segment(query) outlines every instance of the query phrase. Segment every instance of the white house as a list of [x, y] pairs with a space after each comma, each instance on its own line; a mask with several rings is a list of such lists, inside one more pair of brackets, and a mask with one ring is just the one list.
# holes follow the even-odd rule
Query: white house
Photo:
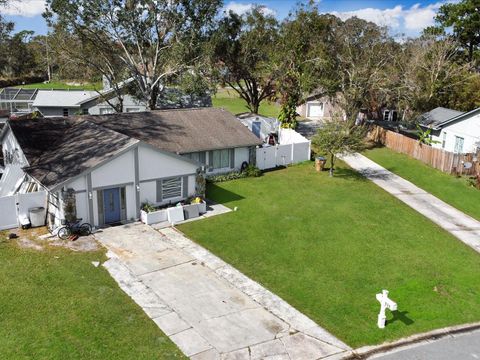
[[450, 152], [461, 153], [477, 153], [480, 149], [480, 108], [464, 113], [455, 110], [439, 107], [422, 115], [419, 120], [421, 126], [426, 129], [428, 128], [432, 129], [432, 138], [436, 143], [432, 144], [433, 147], [440, 148]]
[[66, 209], [95, 226], [126, 221], [140, 218], [140, 204], [147, 202], [158, 206], [172, 204], [197, 195], [197, 176], [205, 172], [212, 173], [231, 171], [240, 168], [243, 162], [252, 162], [255, 147], [262, 143], [229, 113], [221, 109], [203, 108], [197, 109], [172, 110], [63, 118], [43, 118], [35, 120], [9, 120], [0, 135], [5, 164], [5, 172], [0, 181], [0, 196], [44, 190], [48, 192], [48, 221], [50, 225], [59, 225], [65, 217]]
[[330, 120], [336, 116], [342, 116], [343, 112], [338, 106], [333, 103], [329, 97], [324, 96], [317, 92], [315, 92], [305, 97], [305, 98], [302, 102], [296, 109], [297, 113], [302, 117], [315, 121], [326, 121]]

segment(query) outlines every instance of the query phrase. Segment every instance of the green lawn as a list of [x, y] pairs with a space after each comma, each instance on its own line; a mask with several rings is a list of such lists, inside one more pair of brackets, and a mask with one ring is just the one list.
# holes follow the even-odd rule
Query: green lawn
[[[242, 113], [249, 111], [244, 100], [240, 98], [234, 90], [230, 89], [218, 89], [217, 93], [212, 97], [213, 107], [219, 107], [224, 108], [234, 114]], [[269, 102], [265, 100], [261, 103], [259, 111], [260, 114], [265, 116], [272, 117], [277, 117], [281, 108], [277, 104], [273, 102]]]
[[36, 89], [34, 88], [43, 89], [49, 89], [66, 90], [70, 89], [77, 90], [98, 90], [102, 89], [102, 83], [91, 83], [79, 85], [80, 86], [74, 85], [69, 85], [64, 82], [54, 81], [50, 81], [52, 82], [46, 84], [44, 83], [37, 83], [15, 86], [27, 89]]
[[103, 267], [95, 268], [90, 261], [106, 260], [103, 252], [77, 253], [62, 249], [32, 250], [22, 249], [4, 240], [6, 232], [0, 232], [0, 358], [7, 359], [185, 359], [180, 351], [118, 286]]
[[[267, 173], [262, 177], [243, 179], [208, 186], [209, 197], [230, 207], [238, 207], [238, 211], [179, 226], [181, 231], [277, 294], [353, 347], [381, 342], [450, 325], [480, 320], [480, 255], [404, 204], [340, 163], [335, 178], [329, 178], [326, 172], [316, 173], [312, 162]], [[398, 302], [399, 312], [394, 319], [388, 314], [389, 322], [384, 330], [377, 329], [376, 324], [379, 305], [374, 296], [383, 289], [388, 289], [392, 298]]]
[[365, 151], [364, 155], [396, 174], [410, 181], [419, 187], [480, 221], [480, 190], [468, 185], [467, 181], [465, 177], [458, 177], [444, 173], [406, 155], [395, 152], [387, 148], [377, 148]]

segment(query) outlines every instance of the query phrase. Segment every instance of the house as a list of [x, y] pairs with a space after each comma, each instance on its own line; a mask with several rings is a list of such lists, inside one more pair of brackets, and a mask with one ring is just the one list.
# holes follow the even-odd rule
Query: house
[[332, 119], [333, 117], [343, 113], [341, 109], [328, 97], [317, 92], [311, 94], [307, 96], [297, 108], [297, 112], [299, 116], [305, 118], [316, 121], [327, 121]]
[[450, 152], [461, 153], [477, 153], [480, 149], [480, 108], [467, 112], [462, 112], [441, 107], [438, 107], [430, 111], [421, 115], [418, 120], [421, 127], [425, 129], [431, 129], [432, 140], [434, 140], [433, 147], [440, 148]]
[[[104, 82], [104, 89], [99, 91], [83, 90], [32, 89], [14, 88], [0, 89], [0, 110], [7, 110], [12, 114], [23, 114], [37, 111], [44, 117], [72, 116], [77, 115], [101, 115], [114, 113], [115, 109], [111, 105], [118, 105], [119, 100], [115, 91], [112, 87]], [[159, 96], [157, 101], [158, 109], [193, 108], [211, 106], [211, 98], [209, 94], [199, 95], [187, 95], [176, 89], [165, 88]], [[147, 110], [146, 103], [129, 94], [124, 93], [122, 112], [141, 112]], [[129, 84], [133, 82], [132, 78], [118, 84], [119, 89], [126, 91]]]
[[254, 162], [255, 147], [262, 143], [232, 115], [223, 109], [201, 108], [197, 109], [163, 110], [148, 112], [62, 118], [48, 118], [8, 121], [1, 134], [2, 148], [5, 160], [5, 174], [0, 180], [0, 196], [44, 190], [48, 193], [48, 223], [57, 227], [69, 212], [96, 226], [131, 220], [139, 218], [141, 204], [147, 202], [158, 206], [172, 204], [196, 195], [199, 175], [239, 170], [244, 162]]
[[268, 136], [273, 133], [277, 133], [280, 126], [280, 123], [278, 119], [269, 117], [262, 116], [258, 114], [251, 113], [246, 113], [236, 114], [238, 120], [245, 126], [256, 136], [260, 139], [265, 141]]

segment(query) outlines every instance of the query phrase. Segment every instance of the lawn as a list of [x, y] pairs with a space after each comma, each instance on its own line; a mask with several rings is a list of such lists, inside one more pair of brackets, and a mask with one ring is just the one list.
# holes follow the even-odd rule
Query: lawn
[[77, 253], [66, 250], [49, 248], [42, 251], [21, 248], [5, 239], [6, 232], [0, 232], [0, 349], [2, 359], [185, 359], [178, 349], [125, 293], [121, 290], [103, 267], [94, 267], [90, 261], [105, 260], [104, 252]]
[[[480, 320], [480, 255], [437, 226], [341, 163], [334, 178], [329, 178], [326, 172], [316, 173], [311, 162], [271, 172], [259, 178], [242, 179], [208, 186], [209, 197], [230, 207], [238, 207], [238, 211], [208, 219], [181, 225], [180, 230], [252, 278], [258, 281], [353, 347], [369, 344], [374, 344], [441, 327]], [[398, 302], [399, 312], [393, 317], [389, 313], [387, 326], [383, 331], [376, 327], [379, 306], [374, 295], [383, 289], [388, 289], [392, 298]]]
[[377, 148], [365, 151], [364, 155], [396, 174], [410, 181], [421, 188], [469, 215], [480, 220], [480, 190], [469, 185], [465, 177], [458, 177], [444, 173], [406, 155], [395, 152], [387, 148]]
[[43, 89], [72, 90], [102, 90], [102, 83], [90, 83], [79, 85], [70, 85], [64, 82], [52, 81], [48, 83], [37, 83], [21, 85], [15, 86], [27, 89]]
[[[219, 107], [224, 108], [234, 114], [242, 113], [249, 111], [244, 100], [240, 98], [234, 90], [230, 89], [225, 89], [219, 88], [216, 94], [212, 97], [213, 107]], [[259, 110], [259, 114], [269, 117], [277, 117], [279, 113], [280, 109], [279, 105], [273, 102], [269, 102], [265, 100], [261, 104]]]

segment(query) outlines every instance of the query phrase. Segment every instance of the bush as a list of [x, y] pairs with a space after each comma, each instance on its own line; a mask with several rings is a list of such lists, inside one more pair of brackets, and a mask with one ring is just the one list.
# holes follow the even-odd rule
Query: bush
[[156, 211], [156, 208], [151, 204], [147, 202], [141, 205], [141, 210], [145, 211], [146, 213], [150, 213]]
[[216, 175], [211, 175], [207, 177], [207, 181], [211, 183], [223, 182], [233, 180], [250, 177], [258, 177], [263, 174], [261, 170], [255, 166], [250, 163], [242, 172], [234, 171], [228, 173]]
[[246, 173], [246, 177], [258, 177], [262, 175], [262, 171], [257, 167], [251, 164], [250, 163], [244, 171], [245, 175]]
[[6, 79], [0, 79], [0, 88], [2, 88], [12, 86], [19, 86], [19, 85], [35, 83], [42, 82], [46, 79], [42, 76], [25, 76], [23, 77], [14, 78]]

